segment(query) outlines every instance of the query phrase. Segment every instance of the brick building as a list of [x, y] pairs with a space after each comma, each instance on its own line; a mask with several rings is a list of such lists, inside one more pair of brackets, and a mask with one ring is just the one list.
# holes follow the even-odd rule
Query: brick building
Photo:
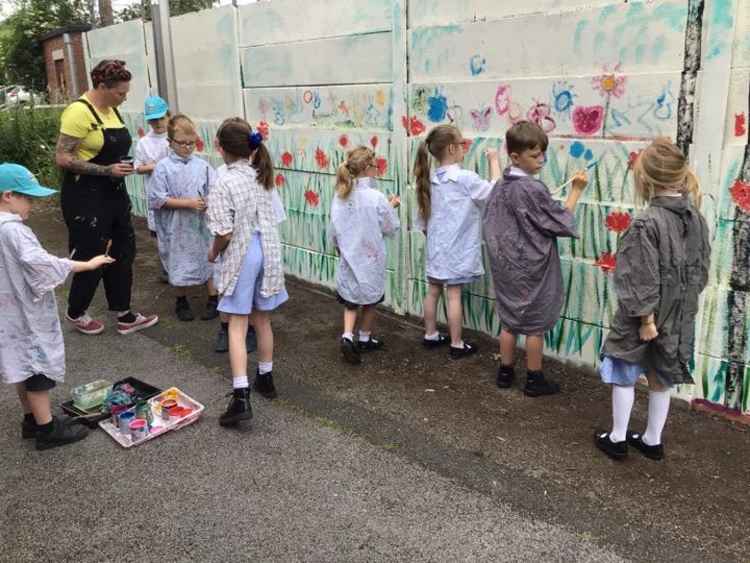
[[52, 31], [39, 38], [39, 42], [42, 46], [46, 70], [48, 95], [51, 103], [57, 103], [76, 98], [88, 89], [88, 77], [86, 72], [84, 50], [84, 33], [90, 29], [90, 25], [72, 25], [67, 27]]

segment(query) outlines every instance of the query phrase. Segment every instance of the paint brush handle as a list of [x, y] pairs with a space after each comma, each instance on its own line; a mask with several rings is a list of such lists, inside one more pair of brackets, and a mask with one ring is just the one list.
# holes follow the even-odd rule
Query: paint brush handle
[[104, 255], [108, 257], [110, 252], [112, 243], [111, 239], [107, 241], [107, 242]]
[[[553, 190], [550, 190], [550, 193], [554, 195], [560, 192], [574, 181], [575, 175], [568, 180], [564, 183]], [[594, 161], [586, 166], [586, 170], [589, 170], [595, 167], [598, 163], [598, 161]]]

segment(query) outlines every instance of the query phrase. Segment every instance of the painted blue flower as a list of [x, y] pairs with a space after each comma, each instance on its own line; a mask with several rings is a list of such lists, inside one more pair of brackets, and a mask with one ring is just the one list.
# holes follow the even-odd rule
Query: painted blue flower
[[584, 155], [584, 159], [587, 161], [591, 161], [594, 157], [594, 155], [591, 149], [587, 149]]
[[445, 120], [447, 112], [447, 98], [437, 92], [428, 98], [428, 103], [429, 107], [427, 115], [429, 120], [435, 123], [439, 123]]
[[586, 150], [584, 144], [579, 141], [575, 141], [575, 142], [571, 144], [569, 151], [571, 156], [574, 158], [579, 158], [583, 155]]

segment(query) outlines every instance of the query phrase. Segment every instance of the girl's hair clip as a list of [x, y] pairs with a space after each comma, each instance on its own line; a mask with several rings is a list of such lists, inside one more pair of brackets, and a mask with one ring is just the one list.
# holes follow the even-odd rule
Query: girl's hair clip
[[262, 143], [263, 139], [262, 134], [256, 131], [248, 135], [249, 147], [253, 150], [257, 149]]

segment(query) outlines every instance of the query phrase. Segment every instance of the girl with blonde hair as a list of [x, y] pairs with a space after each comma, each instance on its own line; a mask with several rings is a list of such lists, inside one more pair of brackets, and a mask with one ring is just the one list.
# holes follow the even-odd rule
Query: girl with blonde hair
[[[387, 197], [375, 188], [375, 177], [378, 171], [375, 153], [369, 148], [361, 146], [349, 152], [346, 161], [340, 165], [337, 174], [336, 195], [332, 201], [330, 225], [328, 231], [329, 240], [335, 246], [340, 257], [336, 280], [338, 301], [344, 305], [344, 329], [340, 342], [341, 352], [346, 361], [353, 364], [361, 364], [361, 353], [382, 349], [383, 341], [372, 336], [375, 306], [384, 300], [386, 273], [386, 247], [384, 238], [394, 235], [401, 226], [395, 209], [400, 203], [399, 197], [393, 196]], [[358, 337], [355, 344], [354, 331], [360, 306], [362, 311]]]
[[[658, 138], [642, 152], [634, 166], [636, 194], [648, 205], [637, 216], [623, 237], [618, 248], [614, 282], [618, 306], [602, 351], [601, 377], [604, 382], [612, 385], [613, 419], [612, 431], [595, 434], [595, 446], [614, 459], [624, 459], [630, 445], [650, 459], [661, 460], [664, 456], [662, 436], [670, 405], [670, 390], [674, 385], [694, 383], [689, 368], [693, 356], [695, 325], [699, 296], [707, 284], [710, 254], [710, 245], [707, 225], [697, 206], [700, 202], [700, 191], [696, 177], [689, 168], [684, 153], [666, 138]], [[635, 394], [634, 384], [643, 373], [647, 376], [649, 387], [648, 419], [645, 432], [631, 432], [628, 427]]]

